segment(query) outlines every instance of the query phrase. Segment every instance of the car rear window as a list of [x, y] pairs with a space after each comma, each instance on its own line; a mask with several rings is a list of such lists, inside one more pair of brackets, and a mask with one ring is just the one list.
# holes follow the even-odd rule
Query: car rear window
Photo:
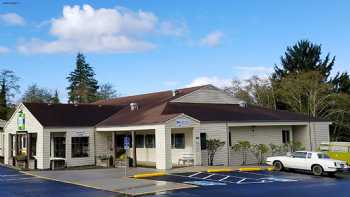
[[317, 156], [318, 154], [318, 158], [323, 159], [329, 159], [330, 158], [327, 154], [323, 153], [318, 153]]

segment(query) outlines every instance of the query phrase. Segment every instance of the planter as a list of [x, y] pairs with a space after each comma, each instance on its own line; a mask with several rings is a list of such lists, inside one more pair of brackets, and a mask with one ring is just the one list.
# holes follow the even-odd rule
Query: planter
[[98, 166], [109, 168], [110, 166], [110, 160], [108, 159], [99, 159], [98, 157], [96, 164]]
[[24, 160], [16, 160], [16, 167], [22, 169], [26, 169], [26, 161]]

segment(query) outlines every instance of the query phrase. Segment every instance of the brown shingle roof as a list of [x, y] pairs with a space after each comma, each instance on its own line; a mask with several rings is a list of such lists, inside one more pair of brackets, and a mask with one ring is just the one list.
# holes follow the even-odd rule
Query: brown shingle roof
[[75, 127], [95, 126], [99, 122], [107, 118], [121, 109], [121, 106], [113, 106], [105, 105], [103, 106], [99, 105], [81, 104], [77, 105], [71, 104], [56, 104], [34, 103], [24, 103], [25, 106], [43, 126], [50, 126], [54, 127], [58, 126]]
[[[216, 121], [249, 122], [295, 122], [300, 121], [304, 122], [309, 120], [308, 116], [304, 114], [278, 110], [273, 110], [260, 107], [252, 106], [248, 106], [245, 108], [238, 105], [230, 104], [206, 104], [184, 103], [168, 103], [163, 112], [163, 114], [174, 114], [183, 113], [196, 119], [200, 121]], [[324, 121], [326, 120], [311, 118], [310, 121]]]

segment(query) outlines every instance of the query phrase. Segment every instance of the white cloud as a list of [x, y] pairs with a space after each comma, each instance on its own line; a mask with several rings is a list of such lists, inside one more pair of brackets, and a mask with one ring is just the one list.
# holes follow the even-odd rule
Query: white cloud
[[272, 67], [256, 66], [237, 66], [233, 67], [235, 77], [240, 80], [245, 80], [250, 78], [253, 76], [257, 76], [261, 78], [268, 78], [273, 71], [273, 69]]
[[2, 54], [6, 53], [10, 51], [10, 49], [6, 47], [0, 46], [0, 54]]
[[212, 32], [208, 34], [200, 40], [200, 44], [203, 46], [205, 46], [214, 47], [219, 45], [224, 34], [222, 32], [218, 31], [213, 31], [215, 32]]
[[160, 22], [158, 18], [152, 13], [139, 10], [135, 12], [125, 8], [120, 7], [114, 8], [105, 8], [95, 9], [89, 5], [84, 5], [81, 7], [76, 5], [74, 6], [64, 6], [62, 17], [58, 18], [52, 19], [50, 23], [51, 25], [50, 34], [57, 38], [52, 41], [46, 41], [38, 39], [33, 39], [26, 42], [22, 42], [16, 47], [20, 52], [27, 53], [43, 53], [74, 52], [78, 51], [87, 52], [111, 52], [116, 53], [142, 51], [155, 48], [155, 44], [144, 40], [143, 37], [149, 33], [156, 32], [158, 28], [166, 34], [170, 35], [169, 31], [174, 30], [171, 35], [182, 34], [181, 30], [172, 23]]
[[181, 23], [177, 23], [169, 21], [163, 21], [160, 25], [160, 33], [164, 35], [181, 36], [185, 35], [188, 31], [188, 29], [186, 23], [182, 22]]
[[8, 25], [21, 26], [25, 25], [25, 21], [24, 18], [19, 15], [15, 13], [7, 13], [3, 14], [0, 14], [0, 21]]
[[195, 78], [190, 84], [185, 87], [189, 87], [198, 86], [204, 85], [211, 84], [217, 87], [222, 88], [226, 87], [231, 85], [232, 79], [230, 79], [220, 78], [216, 76], [210, 77], [206, 76], [202, 76], [202, 77]]

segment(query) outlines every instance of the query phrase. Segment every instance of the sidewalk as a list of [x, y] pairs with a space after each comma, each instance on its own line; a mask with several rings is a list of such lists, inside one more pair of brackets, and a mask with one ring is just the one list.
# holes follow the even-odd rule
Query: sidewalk
[[[24, 173], [43, 178], [58, 181], [79, 185], [92, 188], [115, 192], [132, 195], [140, 195], [175, 190], [177, 189], [194, 188], [197, 186], [186, 184], [145, 179], [139, 179], [129, 178], [136, 174], [159, 172], [161, 171], [151, 168], [131, 168], [127, 169], [127, 175], [126, 177], [124, 168], [109, 168], [107, 169], [97, 169], [75, 170], [47, 171], [32, 171], [22, 172]], [[235, 170], [243, 167], [241, 166], [231, 166], [227, 167], [221, 166], [192, 166], [190, 167], [186, 167], [176, 168], [165, 171], [168, 174], [174, 173], [195, 172], [206, 171], [209, 169], [216, 169], [229, 168]], [[249, 166], [250, 168], [257, 166]]]

